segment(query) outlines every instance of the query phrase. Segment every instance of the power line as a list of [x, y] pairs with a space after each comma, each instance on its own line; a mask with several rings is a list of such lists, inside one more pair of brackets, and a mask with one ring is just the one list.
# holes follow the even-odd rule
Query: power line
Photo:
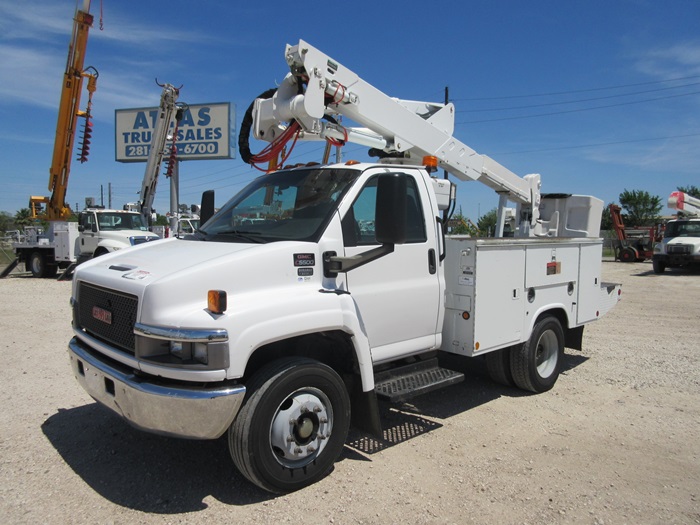
[[597, 106], [552, 112], [527, 115], [496, 118], [492, 119], [474, 120], [457, 122], [456, 125], [493, 122], [531, 118], [564, 114], [616, 107], [631, 105], [668, 99], [694, 95], [700, 93], [700, 91], [695, 91], [687, 93], [647, 99], [627, 102], [622, 102], [615, 104]]
[[501, 111], [517, 109], [524, 109], [562, 105], [571, 104], [616, 98], [669, 90], [692, 86], [700, 85], [700, 82], [693, 82], [695, 83], [684, 84], [676, 86], [647, 90], [633, 92], [614, 95], [609, 95], [601, 97], [596, 97], [567, 101], [555, 102], [521, 106], [514, 106], [499, 108], [472, 109], [462, 110], [457, 110], [456, 113], [473, 113], [480, 112]]
[[700, 136], [700, 133], [695, 133], [691, 134], [687, 134], [661, 137], [656, 137], [618, 141], [577, 145], [548, 148], [527, 150], [523, 150], [507, 152], [496, 152], [490, 154], [492, 155], [509, 155], [527, 153], [553, 151], [572, 149], [579, 149], [593, 147], [624, 144], [673, 139], [693, 137]]
[[461, 98], [451, 99], [454, 101], [468, 101], [491, 100], [497, 100], [519, 98], [541, 97], [590, 92], [641, 86], [658, 84], [662, 83], [700, 78], [700, 75], [689, 76], [655, 81], [628, 84], [612, 86], [563, 91], [555, 92], [532, 94], [510, 95], [506, 96], [490, 97]]

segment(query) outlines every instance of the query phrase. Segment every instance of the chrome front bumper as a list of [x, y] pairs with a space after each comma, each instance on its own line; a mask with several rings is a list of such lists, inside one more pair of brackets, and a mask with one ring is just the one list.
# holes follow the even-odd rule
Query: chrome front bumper
[[100, 357], [91, 351], [77, 337], [70, 340], [68, 349], [74, 376], [91, 397], [123, 418], [136, 428], [157, 434], [194, 439], [216, 439], [226, 432], [241, 406], [246, 390], [243, 385], [185, 387], [180, 383], [157, 382], [135, 375], [131, 369]]

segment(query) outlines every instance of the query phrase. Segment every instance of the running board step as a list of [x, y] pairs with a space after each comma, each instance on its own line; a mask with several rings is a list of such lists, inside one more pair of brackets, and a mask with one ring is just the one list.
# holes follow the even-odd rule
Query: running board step
[[401, 402], [413, 397], [464, 381], [464, 374], [440, 367], [436, 357], [428, 360], [407, 365], [376, 373], [375, 378], [375, 391], [378, 397], [394, 402]]

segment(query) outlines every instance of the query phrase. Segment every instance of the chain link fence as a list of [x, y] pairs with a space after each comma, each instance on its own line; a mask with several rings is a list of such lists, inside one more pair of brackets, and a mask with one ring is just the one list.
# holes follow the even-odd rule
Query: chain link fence
[[[14, 230], [16, 231], [10, 231], [0, 234], [0, 273], [4, 271], [8, 266], [14, 262], [16, 257], [13, 248], [13, 243], [24, 241], [24, 236], [20, 231]], [[24, 265], [17, 265], [10, 273], [24, 273]]]

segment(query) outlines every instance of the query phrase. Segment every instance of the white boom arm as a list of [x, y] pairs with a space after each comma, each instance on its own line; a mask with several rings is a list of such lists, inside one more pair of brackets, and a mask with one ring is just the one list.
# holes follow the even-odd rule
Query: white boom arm
[[[519, 223], [526, 229], [536, 230], [540, 200], [540, 176], [536, 174], [520, 177], [487, 156], [479, 154], [454, 137], [454, 105], [402, 100], [391, 98], [363, 80], [359, 76], [301, 39], [298, 45], [286, 47], [286, 60], [291, 70], [271, 99], [256, 99], [253, 114], [253, 127], [256, 138], [272, 141], [287, 127], [283, 124], [296, 119], [302, 130], [301, 139], [332, 139], [348, 141], [383, 150], [389, 153], [404, 153], [420, 160], [427, 155], [436, 156], [441, 167], [463, 181], [478, 180], [497, 192], [502, 196], [499, 208], [503, 209], [506, 199], [517, 203], [520, 212]], [[361, 124], [365, 128], [346, 128], [321, 120], [325, 115], [341, 115]]]
[[686, 193], [676, 191], [671, 193], [668, 200], [668, 206], [669, 208], [678, 210], [682, 212], [686, 215], [695, 216], [700, 216], [700, 199], [694, 197]]
[[177, 111], [177, 100], [179, 96], [179, 89], [170, 84], [164, 84], [161, 96], [157, 119], [153, 131], [139, 202], [139, 211], [149, 224], [158, 181], [158, 177], [164, 155], [169, 132]]

